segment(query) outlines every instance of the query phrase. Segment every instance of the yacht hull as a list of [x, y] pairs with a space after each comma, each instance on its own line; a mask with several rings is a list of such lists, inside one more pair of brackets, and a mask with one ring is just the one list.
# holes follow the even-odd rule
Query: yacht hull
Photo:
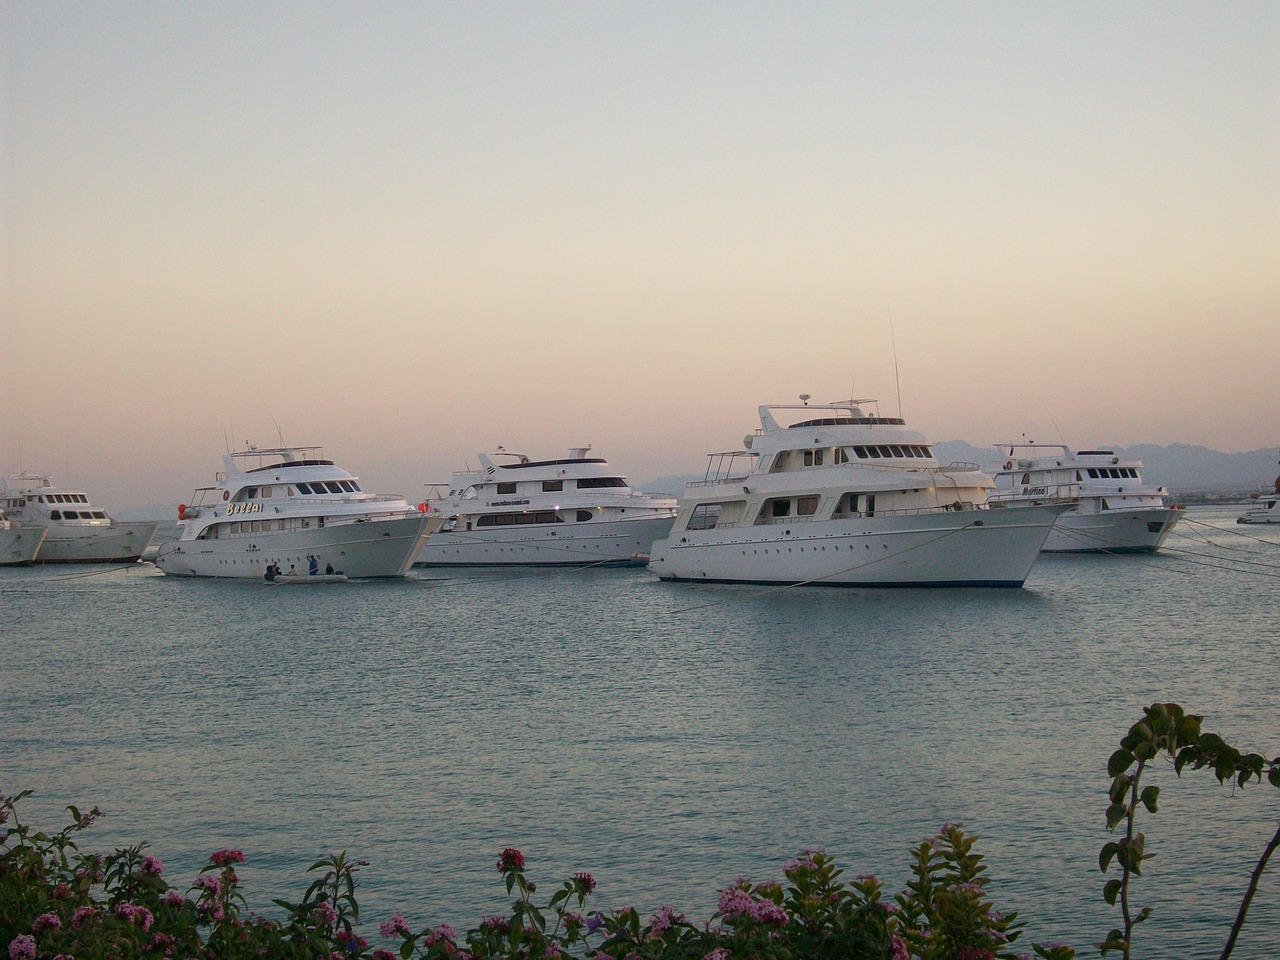
[[654, 543], [650, 569], [662, 580], [790, 585], [805, 584], [850, 587], [1021, 587], [1064, 505], [1047, 505], [764, 525], [690, 531]]
[[35, 561], [41, 563], [129, 563], [138, 561], [150, 543], [158, 526], [157, 522], [125, 522], [113, 521], [110, 526], [51, 525]]
[[176, 576], [239, 579], [263, 579], [268, 565], [274, 562], [287, 571], [291, 565], [304, 575], [308, 569], [310, 556], [316, 557], [322, 569], [330, 564], [348, 578], [388, 578], [405, 576], [424, 542], [443, 518], [426, 514], [394, 519], [342, 523], [298, 531], [265, 533], [219, 539], [181, 540], [162, 544], [156, 556], [156, 566], [166, 574]]
[[647, 559], [654, 541], [669, 534], [675, 520], [673, 516], [543, 526], [512, 526], [466, 531], [439, 532], [433, 535], [420, 552], [417, 563], [424, 565], [484, 566], [527, 565], [560, 566], [643, 564]]
[[1165, 507], [1112, 510], [1089, 514], [1070, 512], [1059, 518], [1043, 547], [1044, 552], [1067, 553], [1078, 552], [1101, 553], [1155, 553], [1161, 548], [1183, 514], [1182, 509]]
[[13, 566], [30, 564], [34, 561], [46, 535], [46, 527], [23, 527], [19, 528], [0, 529], [0, 566]]

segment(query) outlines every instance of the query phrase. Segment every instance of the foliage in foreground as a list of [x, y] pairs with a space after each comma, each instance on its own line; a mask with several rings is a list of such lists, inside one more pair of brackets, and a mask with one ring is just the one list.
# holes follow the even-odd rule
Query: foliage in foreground
[[[372, 958], [376, 960], [536, 960], [543, 957], [588, 960], [835, 960], [1014, 960], [1013, 945], [1023, 929], [1015, 913], [1001, 913], [987, 895], [987, 867], [960, 825], [949, 824], [911, 850], [910, 882], [890, 898], [877, 878], [863, 874], [850, 881], [825, 852], [807, 849], [783, 867], [784, 880], [758, 883], [741, 880], [721, 891], [717, 913], [699, 925], [665, 905], [645, 921], [635, 909], [587, 911], [595, 880], [578, 872], [541, 903], [525, 871], [525, 857], [512, 847], [502, 851], [496, 866], [513, 901], [509, 915], [489, 917], [464, 934], [445, 924], [415, 931], [399, 913], [380, 925], [379, 932], [396, 949], [372, 948], [360, 933], [355, 877], [363, 863], [338, 854], [309, 867], [317, 876], [298, 902], [276, 901], [285, 919], [272, 921], [248, 912], [235, 869], [245, 858], [236, 850], [218, 850], [185, 891], [170, 887], [159, 860], [145, 853], [146, 843], [105, 855], [81, 853], [75, 839], [102, 814], [70, 807], [71, 823], [55, 834], [36, 831], [18, 819], [17, 806], [30, 792], [0, 796], [0, 945], [10, 960], [258, 958]], [[1156, 813], [1159, 789], [1140, 782], [1149, 763], [1164, 755], [1176, 770], [1208, 768], [1223, 783], [1265, 782], [1280, 788], [1280, 760], [1242, 753], [1215, 735], [1201, 732], [1201, 717], [1186, 714], [1177, 704], [1156, 704], [1146, 709], [1109, 761], [1108, 829], [1124, 826], [1123, 836], [1104, 845], [1098, 862], [1104, 874], [1115, 863], [1121, 874], [1105, 883], [1103, 898], [1122, 909], [1123, 924], [1096, 946], [1129, 958], [1134, 929], [1152, 910], [1131, 910], [1131, 887], [1149, 853], [1135, 823], [1140, 810]], [[1270, 856], [1280, 844], [1279, 829], [1255, 868], [1221, 957], [1229, 957]], [[1063, 944], [1035, 945], [1032, 951], [1043, 960], [1072, 960], [1076, 951]]]

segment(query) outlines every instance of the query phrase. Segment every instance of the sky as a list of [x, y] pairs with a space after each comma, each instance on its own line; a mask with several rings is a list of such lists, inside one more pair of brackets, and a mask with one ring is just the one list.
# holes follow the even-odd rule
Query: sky
[[1280, 3], [1266, 2], [687, 3], [645, 2], [0, 2], [0, 473], [46, 471], [110, 509], [176, 503], [212, 481], [228, 445], [317, 444], [371, 489], [420, 499], [426, 488], [500, 445], [541, 460], [588, 443], [634, 481], [703, 472], [706, 452], [739, 448], [761, 404], [871, 397], [932, 439], [990, 444], [1025, 435], [1075, 446], [1192, 443], [1232, 453], [1280, 445], [1276, 335], [1280, 327]]

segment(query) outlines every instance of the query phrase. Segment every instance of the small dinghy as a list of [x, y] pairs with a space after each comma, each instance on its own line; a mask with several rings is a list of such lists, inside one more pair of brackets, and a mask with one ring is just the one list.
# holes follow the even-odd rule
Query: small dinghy
[[270, 584], [282, 585], [313, 584], [327, 584], [347, 582], [348, 578], [345, 574], [335, 573], [333, 574], [299, 575], [280, 575], [266, 582]]

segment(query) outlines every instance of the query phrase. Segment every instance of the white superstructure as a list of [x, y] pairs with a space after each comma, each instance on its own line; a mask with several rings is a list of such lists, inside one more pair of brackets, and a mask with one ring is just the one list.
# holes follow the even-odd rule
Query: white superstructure
[[224, 455], [225, 470], [218, 474], [215, 486], [197, 489], [192, 504], [179, 506], [180, 539], [160, 545], [155, 564], [170, 575], [234, 578], [264, 578], [269, 564], [278, 564], [283, 574], [307, 574], [314, 562], [317, 572], [329, 569], [352, 578], [404, 576], [422, 544], [439, 523], [440, 517], [416, 510], [401, 496], [363, 493], [357, 478], [325, 458], [321, 447], [287, 447], [264, 449], [252, 448]]
[[87, 494], [80, 490], [55, 486], [50, 475], [23, 473], [10, 476], [0, 483], [0, 508], [23, 526], [42, 526], [48, 529], [35, 560], [40, 563], [121, 563], [137, 561], [148, 546], [158, 526], [157, 522], [124, 522], [113, 519], [104, 509], [93, 504]]
[[661, 579], [844, 586], [1021, 586], [1057, 516], [1069, 507], [1064, 503], [1014, 509], [988, 508], [987, 496], [993, 482], [972, 463], [940, 467], [925, 436], [906, 428], [904, 419], [875, 414], [873, 399], [811, 405], [760, 405], [760, 428], [743, 440], [747, 450], [712, 455], [706, 480], [688, 483], [671, 536], [654, 543], [650, 567]]
[[479, 455], [480, 468], [455, 472], [447, 488], [447, 494], [426, 501], [432, 510], [448, 518], [422, 549], [418, 562], [429, 565], [575, 565], [644, 562], [654, 540], [668, 534], [676, 514], [676, 498], [649, 495], [635, 490], [604, 458], [589, 456], [590, 447], [570, 449], [567, 458], [535, 461], [524, 455], [503, 450]]
[[23, 526], [13, 521], [9, 520], [3, 509], [0, 509], [0, 566], [32, 564], [46, 535], [47, 528], [42, 526]]
[[1159, 549], [1183, 515], [1183, 508], [1172, 504], [1166, 488], [1143, 482], [1141, 460], [1119, 458], [1112, 450], [1086, 450], [1075, 452], [1065, 445], [1030, 443], [996, 444], [1004, 459], [995, 471], [996, 490], [990, 496], [991, 502], [1019, 506], [1069, 498], [1078, 502], [1060, 517], [1042, 549], [1049, 552], [1153, 553]]

